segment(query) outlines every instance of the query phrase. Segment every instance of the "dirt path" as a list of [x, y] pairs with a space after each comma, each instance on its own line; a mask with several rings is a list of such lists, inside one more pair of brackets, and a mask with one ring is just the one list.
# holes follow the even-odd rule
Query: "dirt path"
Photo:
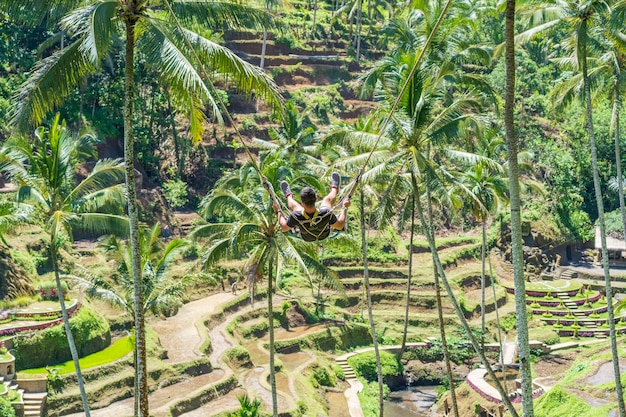
[[[160, 343], [167, 351], [168, 357], [165, 362], [172, 363], [185, 362], [199, 358], [201, 355], [199, 348], [203, 341], [197, 327], [202, 325], [201, 319], [215, 312], [219, 306], [237, 297], [231, 293], [219, 293], [185, 304], [176, 315], [160, 321], [152, 323], [151, 326], [159, 336]], [[214, 344], [213, 339], [211, 334], [211, 339]]]
[[[169, 403], [185, 397], [185, 395], [198, 389], [204, 386], [216, 382], [226, 373], [221, 370], [217, 370], [210, 373], [196, 377], [190, 377], [176, 384], [161, 388], [149, 395], [150, 414], [153, 416], [165, 416], [169, 414]], [[109, 417], [114, 416], [118, 417], [133, 416], [134, 398], [132, 397], [114, 403], [106, 407], [95, 410], [90, 410], [91, 417]], [[65, 417], [84, 417], [84, 412], [67, 415]]]
[[[214, 313], [220, 306], [237, 297], [230, 293], [218, 293], [184, 305], [175, 316], [151, 323], [151, 327], [158, 333], [160, 342], [168, 354], [167, 363], [179, 363], [193, 360], [202, 356], [199, 347], [203, 341], [197, 327], [202, 325], [202, 319]], [[209, 374], [187, 378], [178, 383], [158, 389], [149, 396], [151, 414], [158, 417], [168, 415], [171, 402], [185, 398], [188, 394], [213, 383], [231, 374], [231, 370], [223, 365], [222, 358], [227, 350], [238, 344], [226, 331], [226, 327], [239, 315], [253, 309], [249, 305], [240, 309], [225, 320], [210, 329], [209, 334], [213, 349], [209, 359], [215, 369]], [[271, 409], [271, 393], [265, 380], [268, 372], [267, 350], [260, 347], [262, 340], [253, 341], [259, 350], [255, 367], [239, 374], [239, 380], [244, 389], [239, 388], [197, 409], [184, 414], [184, 417], [208, 416], [227, 410], [233, 410], [240, 406], [236, 397], [246, 391], [254, 397], [262, 399], [266, 410]], [[122, 417], [133, 415], [134, 398], [114, 402], [106, 407], [91, 411], [92, 417], [107, 417], [111, 416]], [[309, 354], [300, 352], [295, 354], [278, 355], [284, 359], [290, 358], [287, 366], [292, 373], [299, 373], [315, 359]], [[284, 388], [292, 398], [287, 398], [286, 392], [278, 392], [279, 410], [285, 411], [294, 406], [293, 402], [297, 395], [293, 378], [287, 378]], [[310, 326], [288, 334], [291, 336], [304, 334], [318, 330], [316, 326]], [[276, 309], [282, 302], [282, 297], [275, 297]], [[83, 413], [75, 413], [66, 417], [82, 417]], [[260, 303], [255, 303], [255, 308], [261, 307]]]

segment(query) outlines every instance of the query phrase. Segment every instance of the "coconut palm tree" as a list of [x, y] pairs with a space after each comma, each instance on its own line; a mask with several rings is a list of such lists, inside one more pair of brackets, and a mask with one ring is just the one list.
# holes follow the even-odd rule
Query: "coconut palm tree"
[[[379, 111], [381, 118], [390, 117], [391, 122], [384, 133], [385, 137], [394, 139], [396, 152], [392, 153], [384, 160], [384, 164], [395, 172], [412, 174], [415, 179], [414, 192], [423, 186], [428, 192], [435, 184], [443, 184], [455, 179], [455, 173], [445, 165], [445, 144], [460, 136], [461, 131], [469, 126], [480, 126], [483, 120], [478, 111], [481, 107], [481, 100], [475, 96], [473, 90], [463, 89], [464, 82], [451, 84], [449, 79], [462, 79], [462, 71], [458, 71], [459, 77], [448, 77], [452, 72], [446, 60], [434, 60], [430, 63], [423, 64], [413, 73], [408, 70], [413, 67], [417, 56], [410, 48], [408, 52], [395, 54], [374, 65], [373, 69], [364, 75], [363, 80], [366, 88], [375, 91], [375, 96], [383, 101]], [[432, 231], [429, 226], [431, 220], [427, 220], [421, 199], [416, 196], [416, 206], [422, 229], [426, 234], [438, 275], [441, 279], [456, 312], [467, 333], [469, 339], [490, 374], [493, 372], [480, 346], [476, 341], [450, 287], [438, 256]], [[496, 385], [512, 415], [516, 413], [501, 385]], [[401, 93], [398, 108], [391, 116], [387, 114], [392, 104]], [[447, 193], [440, 197], [449, 197], [446, 206], [454, 206], [457, 200]], [[464, 194], [471, 197], [471, 192]], [[463, 188], [461, 183], [457, 181], [458, 185]], [[401, 89], [406, 84], [406, 89]]]
[[[184, 290], [191, 280], [189, 275], [175, 281], [170, 280], [167, 273], [169, 268], [183, 249], [187, 247], [188, 242], [182, 239], [176, 238], [171, 240], [164, 246], [162, 242], [162, 231], [160, 223], [156, 223], [151, 229], [140, 231], [140, 243], [144, 296], [144, 305], [140, 307], [144, 314], [150, 312], [157, 314], [165, 313], [173, 315], [183, 303]], [[134, 318], [134, 289], [131, 271], [131, 251], [127, 243], [115, 236], [111, 235], [100, 244], [109, 259], [115, 261], [117, 265], [117, 274], [112, 281], [99, 278], [90, 281], [78, 278], [80, 288], [85, 288], [88, 296], [101, 299], [123, 310]]]
[[58, 261], [59, 249], [73, 238], [72, 231], [77, 229], [100, 234], [114, 231], [121, 233], [128, 230], [128, 224], [125, 217], [98, 212], [102, 207], [121, 204], [123, 200], [123, 191], [117, 183], [123, 180], [124, 166], [117, 160], [106, 160], [98, 161], [88, 176], [75, 185], [75, 166], [81, 159], [95, 153], [95, 139], [91, 135], [73, 136], [57, 114], [49, 129], [41, 127], [36, 130], [32, 143], [22, 138], [5, 145], [0, 152], [0, 170], [18, 186], [17, 197], [19, 202], [30, 204], [45, 222], [45, 228], [50, 237], [49, 248], [63, 320], [72, 358], [76, 369], [77, 377], [85, 414], [90, 415], [77, 349], [71, 332]]
[[208, 220], [217, 215], [226, 221], [200, 226], [192, 232], [192, 239], [207, 238], [209, 243], [202, 255], [203, 266], [209, 266], [225, 259], [246, 258], [246, 266], [257, 276], [267, 275], [268, 288], [269, 348], [270, 383], [272, 392], [272, 408], [274, 417], [278, 416], [278, 409], [274, 363], [275, 359], [273, 320], [273, 296], [275, 279], [286, 265], [296, 265], [311, 282], [317, 277], [336, 289], [340, 289], [341, 285], [336, 275], [320, 262], [317, 257], [317, 245], [285, 234], [281, 230], [272, 207], [257, 171], [243, 169], [236, 175], [225, 178], [201, 203], [203, 214]]
[[481, 224], [482, 235], [481, 256], [481, 329], [482, 333], [481, 338], [481, 344], [484, 349], [485, 319], [485, 298], [486, 276], [485, 272], [487, 248], [487, 221], [489, 216], [505, 198], [508, 190], [504, 173], [504, 169], [494, 161], [490, 161], [481, 158], [469, 167], [462, 175], [461, 181], [464, 185], [466, 189], [472, 193], [473, 197], [467, 201], [474, 216]]
[[602, 29], [608, 25], [611, 11], [609, 3], [603, 0], [593, 0], [585, 3], [571, 2], [560, 2], [556, 4], [541, 4], [529, 12], [534, 27], [517, 36], [522, 41], [528, 40], [536, 34], [552, 30], [564, 29], [569, 31], [570, 35], [567, 43], [571, 54], [570, 58], [575, 65], [581, 76], [582, 84], [582, 101], [585, 111], [585, 126], [589, 140], [589, 145], [591, 153], [593, 181], [598, 214], [598, 219], [602, 250], [606, 297], [608, 306], [607, 310], [610, 333], [612, 360], [614, 368], [618, 408], [621, 415], [626, 415], [626, 409], [620, 379], [619, 360], [615, 329], [612, 287], [610, 274], [606, 241], [606, 230], [604, 218], [604, 207], [601, 182], [598, 169], [597, 154], [593, 121], [591, 82], [589, 75], [589, 67], [588, 56], [590, 47], [598, 43], [596, 37], [601, 35]]
[[[206, 105], [214, 116], [221, 120], [220, 100], [208, 79], [206, 65], [215, 73], [223, 74], [246, 93], [254, 92], [274, 105], [281, 104], [281, 98], [274, 83], [257, 67], [251, 66], [227, 49], [203, 37], [193, 30], [198, 26], [276, 28], [277, 24], [269, 14], [235, 3], [221, 3], [205, 0], [192, 2], [177, 0], [146, 1], [142, 0], [91, 0], [83, 3], [62, 19], [62, 27], [72, 39], [70, 45], [42, 60], [36, 67], [18, 94], [12, 118], [13, 124], [22, 130], [37, 124], [74, 92], [77, 85], [86, 76], [98, 71], [104, 58], [114, 51], [118, 37], [124, 39], [124, 155], [126, 171], [127, 197], [135, 292], [135, 318], [138, 382], [136, 401], [136, 412], [139, 417], [147, 417], [149, 413], [146, 358], [145, 322], [139, 306], [143, 305], [137, 196], [135, 183], [134, 154], [135, 52], [141, 50], [148, 57], [147, 61], [169, 90], [174, 100], [189, 116], [190, 135], [195, 143], [201, 140], [205, 116], [202, 110]], [[0, 0], [0, 7], [14, 17], [40, 8], [40, 0]], [[69, 4], [61, 0], [57, 4]]]

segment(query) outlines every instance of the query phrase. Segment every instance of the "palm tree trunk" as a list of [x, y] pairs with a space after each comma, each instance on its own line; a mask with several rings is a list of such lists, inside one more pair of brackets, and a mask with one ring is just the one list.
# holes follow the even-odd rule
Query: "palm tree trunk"
[[[500, 351], [500, 355], [501, 363], [500, 365], [503, 372], [503, 383], [505, 391], [508, 393], [507, 381], [506, 376], [504, 361], [503, 343], [498, 307], [495, 287], [494, 282], [494, 276], [493, 272], [490, 258], [489, 257], [490, 278], [491, 282], [491, 286], [494, 299], [494, 307], [496, 318], [496, 322], [498, 334], [498, 339]], [[489, 248], [487, 248], [487, 253], [489, 253]]]
[[482, 224], [482, 234], [481, 257], [481, 347], [484, 351], [485, 331], [485, 292], [486, 282], [485, 269], [486, 247], [486, 219], [483, 219]]
[[620, 122], [621, 100], [619, 86], [620, 78], [618, 71], [615, 75], [613, 91], [613, 98], [612, 121], [614, 128], [615, 155], [618, 185], [618, 191], [624, 240], [626, 242], [626, 208], [624, 196], [623, 181], [623, 175], [621, 165], [620, 134]]
[[408, 269], [407, 286], [406, 297], [405, 312], [403, 333], [401, 349], [401, 355], [405, 352], [407, 339], [409, 316], [410, 299], [411, 287], [412, 271], [413, 261], [412, 262], [413, 254], [412, 250], [413, 248], [414, 237], [415, 215], [415, 193], [412, 193], [411, 219], [410, 240], [409, 244], [408, 265]]
[[313, 15], [311, 31], [311, 39], [314, 39], [316, 26], [316, 17], [318, 5], [318, 0], [314, 0], [313, 5]]
[[[442, 348], [446, 370], [449, 382], [451, 399], [454, 416], [459, 417], [458, 403], [457, 403], [454, 378], [446, 337], [445, 326], [442, 307], [441, 286], [435, 260], [433, 256], [433, 269], [437, 308], [439, 328], [440, 328], [440, 335], [442, 343]], [[427, 198], [428, 226], [429, 232], [433, 237], [433, 243], [434, 241], [433, 226], [432, 201], [430, 191], [427, 187]], [[419, 187], [415, 179], [415, 177], [412, 173], [412, 181], [414, 192], [414, 194], [419, 192]], [[428, 148], [428, 152], [430, 155], [430, 145]]]
[[266, 52], [268, 36], [268, 34], [267, 30], [264, 30], [263, 35], [262, 48], [260, 62], [259, 66], [262, 70], [264, 68], [264, 64]]
[[76, 370], [77, 380], [85, 414], [86, 417], [90, 417], [90, 411], [82, 374], [79, 361], [79, 357], [74, 339], [71, 330], [68, 313], [66, 307], [64, 297], [65, 295], [62, 288], [59, 272], [57, 256], [57, 248], [55, 242], [56, 237], [53, 234], [50, 245], [51, 258], [54, 271], [58, 297], [62, 314], [65, 331], [70, 351], [74, 364]]
[[[136, 344], [135, 352], [136, 358], [136, 391], [135, 396], [137, 417], [149, 417], [146, 353], [146, 345], [144, 311], [144, 301], [139, 241], [138, 207], [134, 167], [133, 108], [134, 96], [134, 62], [135, 30], [136, 18], [133, 10], [129, 10], [126, 18], [125, 85], [124, 132], [124, 155], [126, 178], [132, 264]], [[134, 7], [135, 3], [131, 2], [129, 7]]]
[[602, 253], [602, 260], [605, 282], [608, 319], [610, 333], [612, 361], [616, 386], [616, 391], [619, 413], [620, 416], [626, 416], [626, 411], [621, 383], [618, 351], [616, 337], [611, 279], [610, 275], [605, 223], [604, 218], [604, 211], [602, 191], [597, 162], [597, 151], [595, 141], [592, 114], [592, 107], [589, 80], [588, 80], [586, 56], [586, 44], [584, 36], [586, 35], [586, 22], [583, 22], [585, 34], [578, 37], [581, 43], [582, 57], [582, 66], [586, 113], [586, 122], [589, 138], [592, 160], [593, 179], [598, 212], [598, 219], [600, 230]]
[[440, 330], [440, 335], [442, 342], [442, 347], [447, 376], [449, 381], [451, 403], [452, 403], [453, 414], [455, 417], [459, 417], [458, 403], [457, 403], [454, 378], [447, 342], [442, 307], [441, 286], [438, 272], [434, 264], [434, 259], [433, 261], [433, 268], [436, 296], [438, 319]]
[[268, 269], [269, 267], [268, 278], [268, 305], [269, 327], [269, 365], [270, 369], [269, 371], [271, 391], [272, 401], [272, 407], [273, 417], [278, 417], [278, 410], [277, 393], [274, 361], [275, 363], [274, 340], [273, 315], [273, 276], [274, 260], [270, 258]]
[[356, 34], [356, 55], [355, 59], [358, 64], [360, 61], [360, 56], [361, 34], [362, 12], [362, 0], [357, 0], [358, 9], [357, 11]]
[[377, 376], [379, 391], [379, 416], [383, 417], [384, 396], [381, 361], [374, 320], [373, 316], [371, 296], [369, 284], [369, 279], [367, 253], [367, 242], [364, 207], [364, 194], [361, 188], [360, 193], [360, 215], [361, 227], [362, 249], [363, 263], [364, 271], [363, 275], [364, 281], [364, 287], [367, 301], [368, 317], [373, 343], [376, 361]]
[[505, 41], [506, 47], [505, 54], [506, 76], [505, 101], [505, 110], [504, 115], [509, 171], [510, 208], [511, 212], [511, 238], [514, 278], [516, 310], [516, 322], [518, 334], [518, 348], [520, 368], [523, 412], [526, 417], [534, 417], [532, 393], [532, 378], [530, 364], [530, 353], [525, 295], [524, 266], [521, 227], [521, 210], [518, 161], [518, 144], [515, 136], [513, 111], [515, 86], [514, 28], [515, 18], [515, 0], [507, 0], [505, 15]]
[[468, 338], [481, 362], [501, 396], [504, 403], [512, 417], [519, 417], [517, 412], [503, 388], [500, 382], [496, 377], [492, 368], [484, 353], [481, 349], [479, 344], [472, 332], [460, 306], [448, 281], [436, 248], [434, 238], [429, 228], [420, 199], [416, 199], [416, 203], [418, 215], [429, 245], [435, 266], [446, 290], [447, 294], [460, 322], [464, 329]]

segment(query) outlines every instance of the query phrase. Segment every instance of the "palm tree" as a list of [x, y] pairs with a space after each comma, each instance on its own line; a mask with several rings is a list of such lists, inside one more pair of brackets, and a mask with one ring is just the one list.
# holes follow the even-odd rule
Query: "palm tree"
[[[540, 32], [562, 28], [570, 31], [570, 45], [572, 52], [572, 59], [581, 75], [583, 88], [582, 95], [585, 111], [585, 126], [587, 131], [592, 160], [592, 171], [601, 241], [606, 295], [608, 307], [607, 311], [610, 333], [612, 360], [615, 374], [616, 392], [620, 415], [626, 415], [626, 409], [620, 379], [620, 373], [612, 299], [612, 289], [608, 258], [602, 189], [598, 168], [592, 109], [591, 82], [589, 75], [588, 46], [597, 43], [594, 35], [600, 35], [599, 30], [593, 30], [606, 26], [609, 21], [610, 6], [605, 0], [594, 0], [586, 3], [569, 2], [557, 4], [556, 8], [552, 5], [541, 4], [533, 15], [537, 26], [520, 35], [520, 40], [525, 40]], [[552, 13], [536, 13], [547, 10]]]
[[[163, 248], [161, 224], [157, 223], [151, 229], [140, 231], [140, 245], [144, 295], [143, 294], [144, 305], [139, 307], [144, 314], [150, 312], [154, 314], [166, 313], [173, 314], [182, 304], [185, 289], [191, 278], [187, 276], [175, 281], [170, 280], [167, 273], [170, 265], [176, 260], [176, 256], [188, 245], [187, 241], [177, 238], [170, 240]], [[122, 309], [134, 319], [134, 289], [131, 268], [132, 263], [130, 247], [115, 236], [111, 235], [100, 244], [106, 252], [108, 258], [116, 262], [118, 275], [113, 281], [97, 278], [91, 281], [79, 279], [79, 286], [86, 289], [86, 294], [91, 297], [101, 299], [113, 305]]]
[[[451, 71], [449, 62], [445, 60], [434, 60], [429, 64], [422, 64], [417, 71], [409, 73], [408, 69], [413, 68], [417, 55], [409, 48], [408, 52], [399, 52], [384, 59], [364, 75], [363, 80], [366, 88], [375, 91], [375, 96], [384, 100], [379, 115], [390, 117], [391, 122], [384, 133], [386, 137], [393, 138], [397, 152], [391, 153], [378, 168], [371, 168], [372, 172], [385, 170], [384, 165], [392, 172], [409, 173], [413, 175], [416, 181], [413, 187], [415, 193], [418, 186], [424, 186], [428, 190], [436, 183], [443, 183], [454, 179], [454, 172], [446, 170], [443, 159], [444, 154], [441, 150], [441, 145], [460, 135], [461, 129], [471, 125], [480, 126], [482, 121], [478, 113], [481, 103], [471, 89], [463, 89], [464, 85], [479, 85], [475, 83], [463, 82], [464, 76], [461, 68], [457, 71], [459, 83], [449, 83]], [[416, 195], [416, 205], [422, 228], [427, 237], [437, 272], [442, 281], [455, 310], [466, 331], [468, 337], [481, 361], [492, 376], [493, 371], [471, 331], [447, 280], [437, 252], [433, 234], [425, 215], [421, 201]], [[517, 415], [501, 384], [497, 383], [497, 387], [512, 415]], [[400, 93], [398, 110], [394, 114], [386, 115]], [[450, 206], [454, 204], [454, 200], [449, 200]], [[400, 89], [405, 84], [407, 89]], [[412, 77], [406, 82], [408, 75]]]
[[327, 166], [319, 159], [319, 147], [316, 135], [317, 128], [310, 122], [306, 113], [300, 110], [292, 100], [288, 100], [285, 104], [283, 115], [280, 119], [277, 127], [272, 126], [267, 130], [271, 141], [254, 138], [253, 143], [263, 151], [262, 158], [266, 159], [274, 157], [279, 159], [288, 168], [295, 169], [299, 172], [311, 173], [310, 177], [321, 176], [327, 170]]
[[507, 191], [506, 180], [504, 177], [504, 170], [494, 161], [490, 161], [482, 158], [475, 161], [463, 174], [461, 181], [467, 190], [471, 192], [473, 196], [469, 201], [470, 208], [474, 216], [481, 224], [482, 235], [481, 256], [481, 329], [482, 333], [481, 338], [481, 344], [484, 349], [485, 319], [485, 292], [486, 282], [485, 263], [487, 251], [487, 223], [488, 217], [498, 206], [499, 202], [505, 200]]
[[49, 248], [67, 339], [76, 370], [81, 397], [86, 416], [90, 414], [76, 347], [71, 331], [60, 274], [58, 262], [58, 252], [64, 243], [72, 239], [72, 229], [80, 229], [95, 233], [127, 230], [127, 223], [124, 217], [97, 212], [102, 207], [112, 204], [121, 204], [123, 196], [122, 189], [116, 183], [123, 179], [123, 167], [118, 160], [108, 160], [98, 161], [89, 175], [77, 185], [74, 184], [75, 166], [80, 159], [93, 154], [95, 149], [95, 142], [92, 136], [86, 135], [74, 137], [57, 115], [47, 131], [43, 126], [37, 129], [32, 144], [25, 140], [17, 140], [2, 148], [0, 159], [0, 169], [19, 187], [17, 194], [18, 201], [32, 205], [45, 221], [45, 228], [50, 237]]
[[[21, 131], [37, 124], [52, 110], [58, 107], [72, 93], [82, 78], [98, 71], [102, 61], [112, 51], [119, 37], [125, 40], [124, 55], [125, 70], [124, 83], [124, 158], [126, 170], [127, 197], [135, 292], [135, 316], [138, 386], [136, 410], [138, 417], [149, 416], [144, 316], [139, 308], [143, 303], [137, 198], [134, 165], [134, 132], [135, 53], [138, 48], [143, 51], [163, 83], [169, 87], [171, 95], [190, 117], [190, 134], [195, 143], [200, 141], [205, 117], [202, 108], [207, 105], [215, 117], [221, 120], [220, 99], [215, 94], [202, 63], [209, 63], [212, 71], [225, 75], [247, 93], [254, 92], [277, 106], [281, 101], [276, 85], [257, 67], [251, 66], [228, 50], [193, 31], [198, 26], [238, 27], [244, 25], [253, 28], [277, 28], [270, 15], [248, 7], [232, 3], [221, 3], [205, 0], [191, 2], [179, 0], [164, 0], [149, 2], [142, 0], [90, 0], [63, 17], [62, 26], [73, 40], [70, 45], [46, 58], [39, 63], [19, 93], [12, 120]], [[0, 0], [0, 6], [12, 16], [19, 16], [27, 11], [39, 10], [40, 0]], [[59, 0], [58, 4], [69, 4]]]
[[[341, 285], [335, 274], [317, 260], [317, 244], [290, 237], [282, 233], [257, 171], [251, 172], [243, 168], [238, 174], [225, 178], [202, 202], [203, 214], [208, 220], [217, 214], [228, 220], [218, 223], [210, 223], [199, 227], [192, 232], [192, 238], [208, 238], [210, 243], [202, 255], [202, 262], [205, 267], [213, 265], [221, 260], [246, 257], [246, 267], [253, 271], [256, 277], [267, 273], [268, 285], [269, 353], [270, 381], [272, 393], [272, 408], [274, 417], [278, 415], [274, 359], [275, 355], [273, 321], [273, 286], [275, 277], [280, 276], [283, 268], [288, 264], [295, 264], [311, 282], [316, 276], [338, 289]], [[235, 194], [232, 190], [240, 192]]]

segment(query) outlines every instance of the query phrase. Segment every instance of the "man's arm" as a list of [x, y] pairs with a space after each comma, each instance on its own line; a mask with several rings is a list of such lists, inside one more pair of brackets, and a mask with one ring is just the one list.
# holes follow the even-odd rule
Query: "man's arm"
[[334, 229], [339, 230], [340, 230], [344, 229], [347, 218], [347, 210], [350, 204], [350, 201], [345, 201], [344, 204], [343, 208], [342, 208], [340, 213], [337, 217], [337, 221], [330, 226]]
[[279, 224], [283, 232], [288, 232], [291, 228], [287, 223], [287, 218], [280, 208], [275, 204], [273, 204], [273, 208], [277, 211], [278, 219]]
[[287, 218], [285, 214], [280, 210], [276, 213], [278, 213], [278, 221], [282, 231], [284, 232], [288, 232], [291, 228], [287, 223]]

